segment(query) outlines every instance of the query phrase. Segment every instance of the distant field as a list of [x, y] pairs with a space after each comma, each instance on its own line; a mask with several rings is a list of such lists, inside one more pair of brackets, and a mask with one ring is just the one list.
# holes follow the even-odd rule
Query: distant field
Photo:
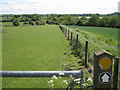
[[[28, 26], [10, 27], [3, 27], [3, 30], [7, 31], [2, 35], [2, 70], [11, 71], [40, 71], [59, 70], [63, 70], [62, 63], [65, 62], [69, 62], [63, 57], [64, 53], [64, 47], [67, 43], [66, 44], [66, 39], [64, 38], [63, 33], [62, 33], [57, 25], [43, 25], [39, 26]], [[39, 78], [3, 78], [3, 88], [43, 88], [48, 88], [48, 80], [50, 80], [50, 78], [41, 78], [37, 77]], [[60, 88], [61, 87], [66, 87], [66, 85], [61, 82], [56, 85], [56, 87]]]
[[97, 27], [83, 26], [66, 26], [70, 28], [75, 28], [73, 29], [78, 28], [81, 30], [91, 32], [93, 33], [102, 35], [109, 38], [114, 38], [112, 39], [118, 40], [118, 29], [116, 28], [109, 28], [101, 27]]
[[7, 25], [12, 25], [12, 22], [0, 22], [0, 25], [4, 25], [2, 26]]

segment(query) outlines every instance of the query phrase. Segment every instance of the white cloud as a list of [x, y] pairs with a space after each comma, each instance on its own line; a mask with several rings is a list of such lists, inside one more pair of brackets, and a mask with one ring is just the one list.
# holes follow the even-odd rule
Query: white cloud
[[69, 14], [76, 13], [74, 14], [87, 13], [104, 13], [104, 14], [108, 13], [112, 13], [118, 11], [118, 0], [15, 0], [17, 1], [9, 0], [4, 0], [4, 3], [2, 3], [1, 2], [0, 7], [4, 8], [1, 10], [0, 8], [0, 13], [8, 13], [15, 14], [32, 13], [36, 13], [43, 14], [52, 13]]

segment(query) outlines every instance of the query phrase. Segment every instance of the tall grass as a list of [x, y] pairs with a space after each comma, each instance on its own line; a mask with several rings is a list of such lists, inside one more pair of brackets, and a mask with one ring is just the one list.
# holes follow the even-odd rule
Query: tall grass
[[[81, 53], [85, 52], [85, 43], [86, 39], [89, 43], [87, 44], [89, 45], [88, 48], [88, 58], [89, 62], [91, 62], [93, 66], [94, 60], [94, 52], [99, 50], [101, 49], [105, 50], [109, 52], [115, 57], [115, 56], [119, 56], [118, 53], [118, 41], [117, 36], [118, 38], [118, 32], [117, 34], [118, 29], [114, 29], [110, 28], [112, 29], [107, 28], [106, 30], [106, 28], [102, 28], [101, 32], [99, 27], [94, 27], [93, 26], [93, 30], [91, 30], [92, 28], [90, 27], [82, 27], [83, 29], [74, 28], [78, 26], [70, 26], [68, 27], [73, 27], [72, 30], [73, 33], [74, 31], [74, 37], [75, 39], [77, 33], [79, 36], [79, 45], [80, 43], [78, 51], [80, 53], [79, 57], [80, 55], [81, 57]], [[83, 61], [84, 64], [84, 55], [83, 53], [83, 58], [81, 58]], [[120, 86], [120, 78], [119, 81], [119, 85], [117, 86]], [[73, 42], [74, 44], [73, 45], [76, 43], [74, 42]], [[79, 28], [81, 28], [80, 25]], [[120, 75], [120, 70], [119, 73]], [[110, 36], [111, 34], [111, 38]], [[91, 29], [88, 29], [89, 28]], [[82, 48], [84, 49], [81, 49]]]

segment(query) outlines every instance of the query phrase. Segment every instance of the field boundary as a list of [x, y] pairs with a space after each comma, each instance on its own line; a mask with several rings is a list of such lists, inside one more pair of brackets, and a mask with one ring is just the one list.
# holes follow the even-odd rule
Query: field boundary
[[[81, 44], [78, 38], [80, 36], [80, 38], [82, 38], [79, 34], [78, 31], [76, 32], [64, 26], [61, 25], [59, 26], [61, 30], [64, 34], [64, 35], [68, 41], [70, 36], [69, 34], [71, 30], [71, 38], [70, 43], [72, 43], [71, 46], [73, 43], [72, 44], [73, 40], [73, 34], [77, 35], [76, 36], [76, 38], [74, 38], [74, 43], [75, 45], [73, 47], [76, 52], [77, 52], [79, 45], [81, 45]], [[110, 54], [112, 58], [110, 59], [114, 59], [114, 70], [113, 81], [111, 82], [113, 86], [113, 88], [117, 88], [118, 86], [118, 81], [119, 77], [118, 79], [119, 73], [118, 74], [119, 70], [119, 63], [118, 63], [120, 58], [118, 57], [113, 56]], [[84, 65], [86, 68], [90, 67], [86, 64], [88, 64], [88, 42], [85, 38], [84, 41], [85, 39], [85, 44], [84, 48], [85, 48], [84, 50], [85, 54], [85, 58]], [[94, 67], [96, 66], [95, 62], [97, 61], [95, 57], [95, 53], [94, 56]], [[97, 81], [96, 83], [94, 82], [94, 88], [99, 88], [97, 87], [101, 88], [98, 86], [100, 85], [96, 86]], [[110, 73], [112, 74], [112, 66], [111, 69]], [[102, 52], [105, 52], [103, 54], [107, 52], [104, 50]], [[98, 70], [96, 72], [97, 73], [100, 71]], [[94, 68], [94, 71], [97, 69], [95, 68]], [[94, 80], [95, 82], [96, 78], [94, 78]], [[111, 88], [111, 84], [109, 84], [110, 86]], [[107, 87], [105, 86], [103, 85], [103, 87]], [[105, 57], [104, 54], [103, 56]], [[101, 53], [101, 49], [100, 51]], [[79, 54], [78, 55], [79, 57]], [[94, 75], [95, 77], [95, 74]], [[101, 85], [102, 87], [102, 84]]]

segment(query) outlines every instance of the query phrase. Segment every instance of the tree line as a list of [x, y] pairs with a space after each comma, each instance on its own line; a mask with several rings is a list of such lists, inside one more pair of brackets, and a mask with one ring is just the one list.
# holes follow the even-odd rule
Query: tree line
[[117, 15], [106, 15], [102, 16], [98, 14], [91, 15], [87, 16], [83, 15], [84, 16], [72, 15], [71, 14], [69, 15], [65, 14], [61, 15], [41, 15], [35, 14], [29, 15], [25, 14], [27, 15], [17, 15], [4, 17], [2, 20], [2, 22], [13, 22], [14, 27], [15, 26], [19, 26], [21, 21], [22, 22], [23, 22], [24, 25], [42, 25], [49, 24], [64, 25], [71, 25], [86, 26], [91, 26], [102, 27], [106, 27], [119, 28], [120, 26], [120, 17]]

